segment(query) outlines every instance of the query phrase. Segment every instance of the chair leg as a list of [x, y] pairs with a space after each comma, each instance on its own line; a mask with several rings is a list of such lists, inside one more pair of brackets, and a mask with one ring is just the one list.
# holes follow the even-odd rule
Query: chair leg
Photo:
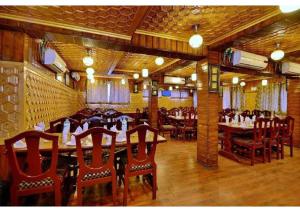
[[252, 148], [251, 157], [251, 166], [255, 165], [254, 164], [255, 151], [256, 150]]
[[116, 205], [116, 180], [117, 182], [116, 176], [112, 181], [112, 194], [113, 204]]
[[123, 200], [123, 206], [126, 206], [127, 204], [127, 199], [129, 182], [129, 178], [125, 173], [124, 185]]
[[290, 157], [293, 157], [293, 141], [291, 137], [290, 144]]
[[78, 185], [77, 186], [77, 202], [78, 206], [82, 206], [82, 187]]
[[264, 147], [263, 150], [263, 163], [265, 163], [266, 159], [266, 147]]
[[153, 174], [153, 178], [152, 181], [153, 179], [152, 186], [152, 199], [155, 200], [156, 198], [157, 184], [157, 179], [156, 170], [154, 170]]
[[55, 195], [54, 193], [55, 199], [55, 206], [61, 206], [61, 195], [60, 184], [56, 186], [55, 189]]
[[284, 159], [284, 144], [285, 143], [281, 142], [281, 159]]
[[11, 195], [10, 196], [11, 200], [9, 201], [11, 201], [11, 205], [14, 206], [18, 206], [18, 196], [14, 193], [16, 192], [11, 190]]

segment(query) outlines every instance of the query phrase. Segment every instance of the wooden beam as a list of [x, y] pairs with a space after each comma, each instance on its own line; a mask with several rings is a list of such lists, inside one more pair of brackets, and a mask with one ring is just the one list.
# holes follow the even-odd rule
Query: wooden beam
[[291, 48], [287, 49], [286, 49], [283, 51], [287, 54], [289, 54], [300, 51], [300, 45], [296, 46], [295, 46]]
[[209, 47], [209, 49], [215, 49], [220, 46], [233, 41], [245, 35], [254, 33], [271, 24], [277, 21], [282, 18], [283, 18], [283, 16], [280, 10], [276, 9], [270, 13], [265, 15], [260, 18], [254, 20], [254, 21], [247, 23], [247, 24], [237, 28], [234, 30], [228, 33], [226, 33], [219, 37], [207, 43]]
[[133, 34], [137, 29], [140, 25], [151, 9], [151, 6], [140, 6], [139, 8], [138, 6], [137, 13], [136, 12], [135, 16], [133, 20], [133, 24], [131, 25], [129, 30], [130, 34], [130, 35], [134, 35]]
[[175, 59], [173, 60], [168, 63], [167, 63], [161, 67], [160, 67], [154, 71], [151, 72], [151, 74], [156, 74], [161, 71], [162, 71], [167, 68], [176, 63], [181, 60], [179, 59]]
[[229, 72], [245, 74], [252, 75], [260, 76], [271, 77], [276, 76], [276, 74], [263, 72], [258, 70], [254, 70], [245, 68], [231, 66], [229, 67], [230, 66], [221, 65], [220, 68], [221, 71], [225, 72]]
[[156, 75], [160, 75], [165, 74], [172, 71], [177, 71], [175, 70], [181, 69], [193, 63], [194, 61], [181, 60], [177, 60], [177, 61], [165, 67], [154, 73], [151, 73], [150, 76]]
[[149, 48], [138, 46], [134, 46], [126, 44], [118, 44], [107, 41], [103, 41], [89, 38], [80, 36], [65, 35], [61, 34], [53, 33], [46, 33], [46, 39], [49, 41], [55, 41], [63, 43], [75, 44], [91, 48], [92, 47], [97, 48], [112, 49], [110, 50], [129, 52], [133, 53], [151, 55], [164, 57], [181, 59], [186, 60], [197, 61], [201, 60], [206, 57], [204, 56], [199, 56], [182, 53], [162, 50], [159, 49]]
[[111, 65], [107, 73], [107, 75], [111, 75], [117, 66], [118, 64], [125, 54], [124, 52], [121, 54], [115, 54], [115, 57], [114, 57]]
[[131, 36], [123, 34], [105, 31], [97, 29], [86, 27], [81, 27], [77, 25], [61, 23], [57, 22], [44, 20], [17, 15], [15, 15], [4, 13], [0, 13], [0, 18], [8, 19], [13, 20], [25, 22], [53, 27], [67, 29], [75, 31], [83, 32], [112, 37], [120, 39], [131, 40]]
[[179, 41], [188, 42], [188, 38], [182, 37], [171, 35], [170, 35], [163, 33], [152, 32], [144, 30], [137, 29], [135, 32], [137, 34], [146, 35], [150, 36], [163, 38], [171, 40], [175, 40]]

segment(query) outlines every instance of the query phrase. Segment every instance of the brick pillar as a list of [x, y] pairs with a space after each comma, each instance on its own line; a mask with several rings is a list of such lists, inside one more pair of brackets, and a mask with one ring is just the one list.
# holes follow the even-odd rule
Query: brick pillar
[[198, 131], [197, 138], [197, 159], [202, 165], [206, 167], [217, 168], [218, 164], [218, 127], [217, 125], [218, 121], [219, 97], [217, 93], [208, 93], [208, 73], [203, 72], [199, 63], [197, 63], [197, 78], [198, 76], [197, 83], [197, 96], [198, 100], [197, 105], [198, 116], [197, 131]]
[[300, 147], [300, 79], [292, 79], [288, 80], [288, 85], [287, 104], [287, 114], [295, 119], [294, 130], [293, 137], [294, 145], [298, 147]]
[[158, 96], [152, 96], [152, 88], [153, 87], [149, 86], [149, 96], [148, 100], [149, 116], [149, 120], [150, 124], [152, 127], [157, 128], [158, 114]]

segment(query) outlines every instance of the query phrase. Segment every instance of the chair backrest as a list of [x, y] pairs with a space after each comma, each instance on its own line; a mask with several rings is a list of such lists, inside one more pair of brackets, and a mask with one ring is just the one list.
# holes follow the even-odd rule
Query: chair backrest
[[79, 125], [80, 127], [80, 122], [77, 120], [76, 120], [68, 117], [65, 117], [58, 119], [54, 121], [50, 122], [50, 132], [53, 133], [59, 133], [63, 131], [63, 125], [65, 120], [68, 119], [70, 122], [70, 132], [74, 132], [77, 128]]
[[104, 127], [105, 123], [106, 125], [106, 120], [101, 118], [97, 116], [93, 116], [89, 118], [85, 121], [89, 124], [89, 130], [90, 128], [99, 127]]
[[[109, 168], [113, 168], [114, 164], [114, 155], [116, 139], [116, 133], [99, 127], [95, 127], [75, 136], [76, 140], [76, 149], [78, 157], [78, 162], [80, 171], [80, 175], [81, 174], [85, 175], [87, 173], [100, 171], [100, 170]], [[85, 140], [83, 139], [89, 139], [86, 137], [90, 135], [91, 136], [93, 145], [92, 152], [92, 157], [91, 164], [86, 164], [84, 158], [81, 141]], [[105, 153], [102, 147], [102, 142], [104, 137], [104, 133], [105, 134], [111, 137], [111, 144], [109, 150], [109, 159], [106, 161], [103, 160], [103, 154]]]
[[292, 118], [294, 117], [288, 116], [286, 118], [282, 120], [283, 124], [282, 129], [282, 137], [291, 137], [293, 136], [294, 126], [294, 120], [296, 119]]
[[169, 115], [175, 116], [177, 111], [178, 113], [179, 111], [179, 109], [177, 108], [173, 108], [168, 111]]
[[277, 139], [279, 137], [282, 124], [282, 121], [277, 117], [273, 118], [273, 121], [270, 122], [270, 137], [273, 139]]
[[250, 110], [245, 110], [241, 113], [244, 114], [246, 115], [244, 116], [249, 116], [250, 114]]
[[[126, 132], [127, 140], [127, 152], [128, 162], [129, 166], [133, 164], [137, 164], [140, 165], [152, 162], [154, 163], [154, 159], [155, 155], [157, 142], [158, 130], [151, 127], [147, 125], [140, 125]], [[132, 151], [132, 141], [134, 138], [134, 134], [136, 134], [136, 132], [138, 137], [134, 139], [138, 139], [137, 148], [137, 154], [133, 154]], [[149, 130], [148, 134], [153, 133], [153, 137], [151, 140], [151, 150], [147, 152], [147, 145], [146, 141], [148, 142], [150, 141], [150, 137], [146, 137], [147, 133]]]
[[266, 117], [271, 117], [271, 111], [265, 110], [260, 112]]
[[[37, 178], [42, 179], [42, 178], [56, 175], [56, 170], [58, 155], [58, 136], [47, 134], [43, 132], [37, 131], [27, 131], [22, 133], [21, 133], [12, 138], [5, 140], [5, 145], [7, 150], [10, 167], [15, 181], [19, 182], [22, 180], [26, 179], [30, 182], [30, 179]], [[52, 142], [51, 159], [51, 165], [45, 170], [43, 170], [42, 165], [42, 158], [40, 154], [39, 144], [41, 138]], [[26, 146], [26, 158], [26, 164], [25, 168], [21, 167], [18, 161], [14, 145], [16, 142], [20, 142], [21, 140], [25, 140]]]
[[273, 123], [272, 125], [273, 120], [266, 118], [258, 118], [254, 123], [253, 136], [254, 134], [254, 142], [255, 144], [259, 144], [262, 143], [267, 136], [268, 128], [273, 125]]
[[196, 118], [196, 114], [192, 112], [188, 112], [184, 114], [184, 126], [187, 127], [191, 127], [195, 126]]
[[88, 118], [88, 116], [84, 114], [80, 113], [77, 113], [69, 117], [76, 120], [80, 122], [83, 120]]
[[252, 115], [256, 115], [254, 116], [259, 117], [261, 115], [261, 111], [256, 109], [255, 108], [252, 112]]

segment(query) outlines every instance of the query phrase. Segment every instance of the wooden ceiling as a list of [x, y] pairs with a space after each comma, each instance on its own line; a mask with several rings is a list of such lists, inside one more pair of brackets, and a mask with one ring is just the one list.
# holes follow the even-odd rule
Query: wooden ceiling
[[[171, 75], [190, 76], [194, 69], [194, 65], [184, 60], [201, 60], [197, 56], [205, 57], [208, 48], [217, 48], [224, 44], [252, 52], [268, 56], [274, 48], [276, 41], [280, 43], [283, 50], [287, 52], [287, 58], [300, 63], [300, 11], [289, 15], [281, 14], [277, 6], [0, 6], [0, 27], [18, 29], [36, 37], [42, 37], [47, 33], [59, 33], [63, 35], [83, 37], [82, 39], [91, 38], [97, 41], [90, 44], [95, 62], [94, 67], [99, 74], [126, 73], [139, 72], [145, 66], [153, 73], [168, 71]], [[82, 58], [86, 55], [86, 45], [74, 42], [75, 38], [63, 39], [50, 41], [66, 62], [70, 70], [85, 71], [85, 67], [82, 62]], [[192, 25], [200, 24], [199, 32], [203, 36], [204, 42], [201, 49], [191, 49], [188, 44], [188, 39], [193, 33]], [[165, 63], [160, 67], [153, 62], [158, 55], [165, 57]], [[110, 42], [124, 43], [129, 46], [114, 46]], [[130, 47], [139, 47], [138, 51]], [[63, 42], [68, 40], [72, 42]]]

